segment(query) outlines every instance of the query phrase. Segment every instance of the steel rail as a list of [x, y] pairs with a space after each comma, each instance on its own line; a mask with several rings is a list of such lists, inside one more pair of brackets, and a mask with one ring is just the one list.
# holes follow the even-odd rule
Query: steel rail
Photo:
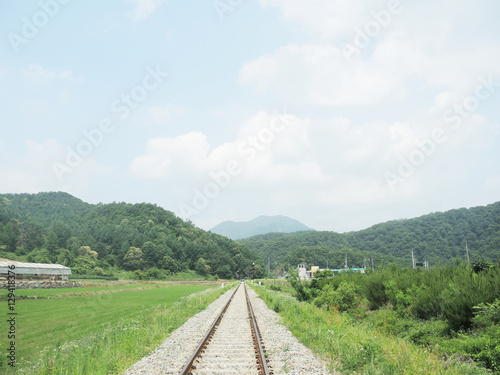
[[203, 338], [200, 342], [193, 354], [192, 354], [183, 368], [180, 373], [180, 375], [187, 375], [192, 373], [193, 368], [193, 364], [195, 360], [201, 353], [212, 336], [216, 328], [219, 324], [223, 316], [230, 304], [240, 285], [239, 283], [238, 286], [219, 315], [214, 321], [209, 329]]
[[251, 327], [253, 334], [254, 345], [256, 350], [256, 357], [259, 365], [259, 369], [263, 375], [270, 375], [273, 373], [268, 368], [264, 350], [266, 349], [262, 343], [261, 336], [249, 297], [247, 291], [245, 284], [245, 292], [250, 321]]

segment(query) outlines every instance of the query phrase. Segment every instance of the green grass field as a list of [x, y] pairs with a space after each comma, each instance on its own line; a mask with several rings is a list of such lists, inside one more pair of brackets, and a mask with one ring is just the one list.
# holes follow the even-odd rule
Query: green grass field
[[69, 288], [47, 289], [20, 289], [16, 291], [16, 296], [35, 296], [44, 298], [46, 296], [57, 296], [70, 294], [74, 296], [92, 294], [97, 294], [103, 292], [118, 292], [132, 290], [140, 288], [143, 289], [148, 288], [160, 288], [170, 286], [167, 284], [152, 284], [143, 283], [139, 284], [118, 285], [108, 286], [91, 286], [83, 288]]
[[[35, 290], [17, 290], [16, 295], [39, 296], [41, 299], [25, 299], [16, 301], [16, 336], [15, 340], [17, 368], [15, 373], [49, 373], [53, 374], [88, 373], [118, 373], [156, 347], [173, 330], [182, 324], [189, 317], [200, 311], [223, 292], [220, 287], [209, 293], [205, 293], [195, 298], [181, 298], [206, 289], [208, 285], [187, 284], [133, 284], [131, 285], [105, 286], [86, 288]], [[2, 355], [0, 364], [2, 373], [11, 371], [5, 358], [8, 346], [7, 300], [0, 300], [4, 317], [2, 326], [4, 331], [1, 335]], [[8, 291], [1, 291], [4, 296]]]

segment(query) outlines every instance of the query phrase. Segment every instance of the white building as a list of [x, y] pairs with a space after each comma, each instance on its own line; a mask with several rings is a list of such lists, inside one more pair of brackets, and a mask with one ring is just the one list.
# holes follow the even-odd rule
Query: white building
[[[70, 268], [62, 265], [56, 264], [27, 263], [7, 260], [2, 260], [0, 263], [0, 277], [7, 277], [10, 271], [15, 274], [15, 279], [40, 279], [63, 280], [68, 280], [71, 270]], [[14, 269], [8, 267], [14, 266]]]
[[313, 277], [311, 272], [306, 270], [306, 265], [304, 264], [299, 264], [298, 267], [298, 274], [299, 280], [311, 280], [312, 278]]

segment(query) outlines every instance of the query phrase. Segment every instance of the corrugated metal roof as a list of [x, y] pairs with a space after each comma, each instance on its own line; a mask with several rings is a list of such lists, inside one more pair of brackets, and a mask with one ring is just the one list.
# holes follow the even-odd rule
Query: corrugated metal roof
[[27, 263], [15, 261], [11, 261], [7, 262], [3, 261], [0, 261], [0, 267], [7, 267], [10, 265], [15, 265], [16, 268], [27, 268], [48, 269], [69, 269], [71, 268], [58, 264], [51, 264], [31, 263]]
[[70, 275], [72, 270], [68, 267], [58, 264], [29, 263], [20, 262], [16, 261], [0, 261], [0, 273], [7, 274], [9, 269], [8, 266], [13, 264], [15, 267], [14, 272], [20, 274], [65, 274]]

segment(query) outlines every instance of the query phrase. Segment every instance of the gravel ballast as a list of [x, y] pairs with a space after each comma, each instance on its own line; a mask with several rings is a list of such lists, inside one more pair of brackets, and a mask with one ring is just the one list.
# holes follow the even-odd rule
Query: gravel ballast
[[[248, 294], [250, 298], [268, 356], [268, 363], [272, 368], [274, 375], [289, 374], [305, 374], [316, 375], [331, 374], [322, 363], [315, 357], [311, 350], [301, 344], [281, 322], [281, 317], [273, 311], [259, 298], [254, 290], [248, 287]], [[155, 350], [129, 368], [125, 373], [126, 375], [149, 374], [178, 374], [218, 314], [227, 302], [234, 291], [234, 287], [211, 304], [204, 310], [191, 318], [183, 325], [176, 330]]]

